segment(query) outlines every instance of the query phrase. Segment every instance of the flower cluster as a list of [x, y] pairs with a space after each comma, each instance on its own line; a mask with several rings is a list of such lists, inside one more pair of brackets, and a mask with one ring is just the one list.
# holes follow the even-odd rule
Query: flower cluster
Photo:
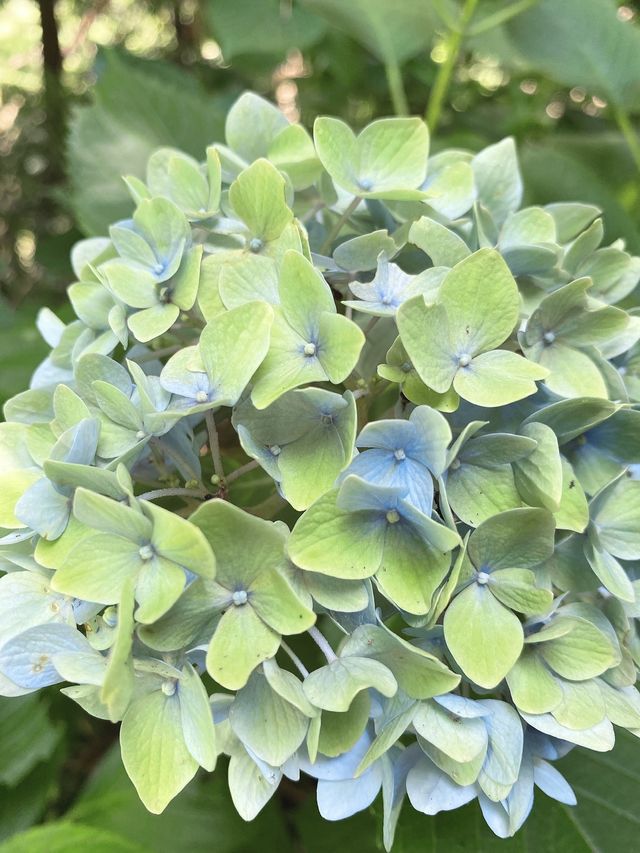
[[69, 297], [77, 318], [67, 325], [46, 309], [37, 323], [51, 350], [27, 390], [8, 401], [0, 431], [0, 695], [17, 696], [66, 681], [61, 691], [96, 717], [119, 722], [123, 762], [147, 809], [159, 813], [196, 774], [227, 754], [229, 788], [240, 815], [251, 820], [275, 793], [282, 778], [314, 777], [320, 813], [332, 821], [368, 807], [382, 790], [385, 844], [390, 848], [402, 802], [430, 816], [477, 799], [487, 824], [501, 838], [515, 834], [532, 808], [535, 786], [564, 803], [574, 803], [572, 790], [552, 763], [575, 745], [602, 752], [613, 748], [615, 725], [640, 732], [640, 695], [634, 686], [640, 659], [640, 482], [632, 476], [640, 457], [640, 318], [635, 298], [640, 266], [619, 241], [604, 247], [598, 208], [578, 202], [521, 208], [522, 186], [513, 140], [507, 139], [476, 154], [451, 149], [429, 157], [429, 130], [417, 117], [376, 120], [356, 136], [341, 120], [318, 118], [312, 136], [258, 96], [245, 93], [228, 114], [225, 144], [211, 144], [202, 164], [174, 149], [152, 154], [144, 181], [129, 177], [133, 217], [75, 246]]

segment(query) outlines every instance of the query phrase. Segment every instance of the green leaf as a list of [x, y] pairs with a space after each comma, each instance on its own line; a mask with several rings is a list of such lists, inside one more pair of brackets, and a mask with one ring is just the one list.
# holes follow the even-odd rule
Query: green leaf
[[257, 845], [292, 853], [280, 811], [269, 809], [251, 823], [245, 823], [236, 812], [230, 799], [224, 767], [212, 775], [200, 775], [172, 801], [161, 815], [150, 814], [138, 797], [122, 766], [117, 743], [99, 762], [78, 794], [68, 815], [74, 822], [92, 827], [96, 835], [101, 831], [108, 831], [124, 837], [147, 853], [164, 853], [169, 838], [174, 853], [204, 853], [211, 848], [211, 839], [215, 837], [216, 853], [237, 853], [240, 844], [248, 851]]
[[517, 617], [495, 599], [490, 591], [484, 585], [473, 583], [455, 597], [445, 612], [444, 621], [444, 636], [448, 647], [457, 663], [471, 680], [482, 687], [493, 688], [505, 677], [517, 660], [523, 647], [523, 633], [521, 624]]
[[196, 772], [198, 765], [189, 753], [182, 732], [179, 701], [176, 695], [168, 696], [160, 689], [135, 700], [126, 713], [120, 731], [120, 741], [124, 766], [145, 806], [154, 814], [160, 814], [169, 803], [191, 780]]

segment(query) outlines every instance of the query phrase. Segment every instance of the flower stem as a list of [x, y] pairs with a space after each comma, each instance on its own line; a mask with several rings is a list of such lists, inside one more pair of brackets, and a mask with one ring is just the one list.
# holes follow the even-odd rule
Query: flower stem
[[281, 647], [283, 650], [289, 657], [304, 679], [309, 675], [309, 672], [299, 657], [283, 639], [281, 642]]
[[456, 29], [451, 30], [446, 41], [446, 48], [447, 54], [445, 62], [439, 68], [429, 101], [425, 117], [429, 130], [433, 134], [438, 126], [444, 101], [448, 90], [455, 65], [459, 55], [465, 33], [474, 13], [479, 0], [465, 0]]
[[231, 472], [226, 478], [226, 483], [229, 484], [239, 478], [243, 476], [244, 474], [256, 469], [260, 464], [255, 460], [250, 460], [250, 461], [238, 468]]
[[402, 75], [400, 67], [395, 57], [385, 63], [385, 72], [390, 95], [394, 110], [396, 116], [406, 116], [409, 112], [409, 107], [403, 83]]
[[337, 657], [326, 638], [323, 635], [316, 626], [313, 626], [308, 629], [308, 633], [323, 653], [328, 663], [330, 663], [337, 659]]
[[614, 117], [628, 147], [637, 169], [640, 171], [640, 139], [636, 130], [634, 127], [626, 110], [621, 107], [614, 107]]
[[361, 197], [356, 195], [335, 224], [322, 245], [320, 250], [320, 254], [325, 255], [330, 251], [333, 242], [339, 234], [341, 230], [361, 201]]
[[206, 412], [205, 419], [208, 433], [209, 443], [209, 447], [213, 462], [214, 471], [219, 480], [221, 486], [224, 483], [225, 477], [220, 450], [219, 440], [214, 417], [213, 412], [210, 410]]
[[175, 487], [177, 488], [162, 488], [151, 490], [137, 496], [138, 499], [150, 501], [166, 497], [174, 497], [172, 496], [203, 498], [205, 494], [204, 489], [192, 489]]

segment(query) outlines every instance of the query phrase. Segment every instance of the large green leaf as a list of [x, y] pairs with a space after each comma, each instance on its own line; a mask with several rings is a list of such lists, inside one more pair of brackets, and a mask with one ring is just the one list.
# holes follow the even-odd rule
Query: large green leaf
[[91, 849], [92, 853], [144, 853], [149, 849], [130, 841], [124, 836], [82, 825], [71, 823], [65, 820], [34, 828], [14, 837], [1, 846], [2, 853], [67, 853], [75, 849]]
[[640, 33], [635, 24], [621, 22], [616, 15], [617, 4], [609, 0], [563, 0], [562, 4], [551, 0], [540, 0], [524, 13], [514, 17], [507, 27], [513, 43], [525, 59], [540, 72], [567, 86], [582, 86], [587, 90], [625, 108], [637, 110], [640, 106]]
[[271, 55], [284, 59], [291, 48], [303, 50], [317, 42], [324, 34], [326, 25], [322, 20], [297, 4], [292, 7], [283, 4], [278, 0], [209, 0], [203, 4], [206, 21], [220, 45], [227, 61], [238, 56], [253, 56], [257, 53]]
[[106, 52], [106, 65], [94, 90], [94, 104], [76, 110], [71, 122], [68, 151], [68, 163], [71, 187], [71, 205], [77, 221], [86, 234], [102, 234], [113, 221], [130, 215], [133, 205], [121, 176], [125, 173], [144, 178], [147, 160], [152, 151], [159, 146], [173, 146], [201, 159], [208, 144], [223, 135], [223, 116], [215, 99], [205, 93], [192, 77], [165, 62], [135, 62], [114, 52]]
[[214, 845], [216, 853], [241, 853], [259, 848], [290, 853], [291, 843], [287, 837], [282, 816], [277, 808], [270, 808], [251, 823], [245, 823], [236, 813], [231, 803], [227, 788], [225, 768], [221, 766], [214, 775], [196, 780], [171, 803], [162, 815], [151, 815], [143, 806], [125, 773], [117, 747], [107, 753], [67, 816], [70, 820], [101, 830], [121, 835], [150, 853], [166, 853], [169, 844], [172, 853], [210, 853]]
[[609, 133], [595, 137], [591, 135], [555, 136], [552, 143], [539, 142], [527, 144], [521, 147], [520, 157], [528, 198], [538, 203], [545, 203], [574, 200], [593, 203], [603, 210], [605, 225], [605, 240], [610, 241], [621, 236], [625, 238], [630, 251], [640, 250], [640, 231], [634, 218], [630, 216], [623, 203], [626, 197], [626, 188], [635, 185], [636, 173], [621, 137]]
[[40, 698], [34, 695], [0, 700], [0, 784], [13, 786], [21, 782], [30, 771], [40, 762], [50, 758], [59, 739], [60, 731], [48, 718], [45, 705]]
[[569, 807], [556, 802], [537, 791], [532, 813], [522, 829], [511, 839], [500, 839], [493, 835], [484, 822], [477, 803], [432, 817], [427, 817], [407, 808], [403, 809], [392, 853], [443, 853], [450, 850], [459, 853], [575, 853], [617, 853], [636, 849], [638, 833], [637, 799], [640, 794], [640, 778], [637, 772], [640, 749], [639, 741], [626, 732], [619, 732], [617, 745], [611, 753], [601, 754], [578, 748], [556, 764], [573, 787], [578, 799], [577, 807]]
[[435, 7], [441, 4], [417, 3], [412, 0], [394, 0], [392, 8], [386, 0], [316, 0], [302, 0], [303, 5], [326, 18], [332, 25], [344, 30], [368, 49], [384, 63], [401, 63], [422, 51], [428, 50], [438, 19]]

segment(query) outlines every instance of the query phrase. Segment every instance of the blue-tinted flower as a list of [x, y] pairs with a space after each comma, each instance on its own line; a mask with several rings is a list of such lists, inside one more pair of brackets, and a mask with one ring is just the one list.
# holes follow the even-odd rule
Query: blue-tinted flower
[[446, 448], [451, 440], [451, 431], [445, 418], [437, 411], [427, 406], [420, 406], [413, 411], [408, 421], [400, 420], [383, 420], [367, 424], [356, 439], [356, 447], [368, 449], [354, 458], [344, 475], [355, 474], [370, 482], [378, 485], [400, 489], [403, 498], [427, 515], [431, 515], [433, 496], [433, 477], [439, 477], [445, 469]]

